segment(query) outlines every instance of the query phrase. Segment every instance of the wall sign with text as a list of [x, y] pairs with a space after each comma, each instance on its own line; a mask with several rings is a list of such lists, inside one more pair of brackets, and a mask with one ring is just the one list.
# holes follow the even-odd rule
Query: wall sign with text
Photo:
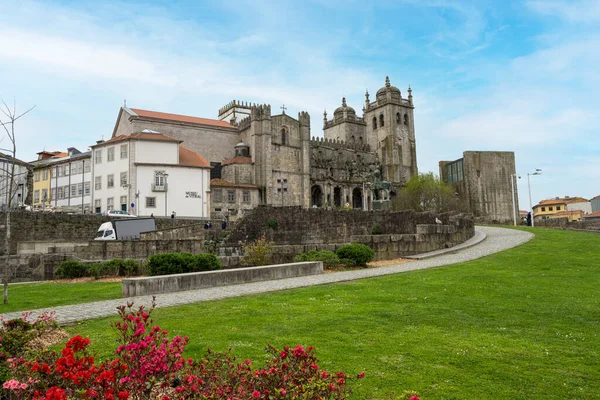
[[186, 191], [185, 193], [185, 197], [188, 198], [201, 198], [201, 196], [198, 192], [192, 191]]

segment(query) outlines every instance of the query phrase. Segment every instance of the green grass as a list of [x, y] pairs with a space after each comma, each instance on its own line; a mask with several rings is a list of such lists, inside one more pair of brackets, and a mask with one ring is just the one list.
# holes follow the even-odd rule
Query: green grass
[[[236, 356], [262, 362], [266, 342], [277, 346], [301, 344], [314, 346], [322, 368], [353, 373], [365, 370], [366, 379], [353, 383], [352, 399], [389, 399], [407, 389], [417, 390], [426, 399], [600, 399], [600, 235], [576, 232], [536, 229], [536, 238], [522, 246], [471, 262], [433, 269], [377, 278], [243, 297], [156, 310], [153, 315], [155, 322], [175, 335], [185, 335], [191, 337], [186, 356], [200, 357], [208, 347], [217, 351], [231, 348]], [[108, 355], [110, 347], [114, 348], [114, 334], [107, 326], [113, 317], [80, 323], [71, 330], [92, 339], [92, 349], [102, 356]]]
[[121, 283], [105, 282], [88, 282], [86, 283], [43, 283], [10, 285], [8, 293], [9, 300], [8, 304], [0, 304], [0, 314], [16, 311], [20, 311], [61, 306], [66, 305], [121, 298]]

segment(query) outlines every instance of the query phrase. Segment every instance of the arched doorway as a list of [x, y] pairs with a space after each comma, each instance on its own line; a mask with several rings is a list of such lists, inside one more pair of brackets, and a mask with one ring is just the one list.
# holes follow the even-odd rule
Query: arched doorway
[[312, 206], [321, 207], [322, 205], [323, 197], [323, 193], [321, 188], [319, 185], [315, 185], [311, 187], [311, 208]]
[[342, 197], [341, 190], [339, 187], [335, 187], [334, 190], [334, 203], [335, 207], [341, 207], [342, 205]]
[[352, 193], [352, 205], [354, 209], [362, 209], [363, 207], [363, 202], [362, 193], [361, 189], [357, 188], [355, 188]]

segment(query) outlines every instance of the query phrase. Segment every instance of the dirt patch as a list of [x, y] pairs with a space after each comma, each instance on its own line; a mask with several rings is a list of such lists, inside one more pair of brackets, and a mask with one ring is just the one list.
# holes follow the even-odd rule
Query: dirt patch
[[41, 350], [48, 347], [64, 341], [70, 337], [70, 334], [64, 330], [59, 328], [53, 328], [45, 331], [39, 336], [33, 339], [28, 343], [28, 347], [34, 350]]
[[127, 277], [110, 277], [98, 279], [91, 277], [83, 277], [81, 278], [65, 279], [45, 281], [44, 283], [77, 283], [100, 282], [104, 282], [109, 283], [116, 282], [120, 282], [124, 279], [127, 279]]
[[325, 269], [323, 273], [333, 273], [337, 272], [358, 270], [365, 269], [370, 269], [374, 268], [387, 266], [401, 264], [416, 261], [411, 259], [397, 258], [398, 259], [375, 261], [367, 263], [367, 267], [357, 267], [359, 266], [351, 267], [347, 267], [342, 265], [338, 267]]

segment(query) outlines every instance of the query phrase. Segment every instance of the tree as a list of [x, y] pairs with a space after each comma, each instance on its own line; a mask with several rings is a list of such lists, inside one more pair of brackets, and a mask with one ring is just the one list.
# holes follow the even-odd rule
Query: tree
[[13, 197], [13, 191], [16, 190], [15, 185], [15, 170], [17, 146], [15, 125], [16, 121], [31, 111], [35, 106], [20, 114], [17, 114], [16, 102], [13, 102], [12, 109], [1, 99], [0, 112], [5, 116], [0, 118], [0, 124], [4, 130], [6, 135], [0, 140], [0, 144], [4, 139], [8, 139], [8, 146], [5, 148], [0, 148], [0, 150], [7, 153], [13, 162], [8, 163], [7, 180], [8, 192], [6, 212], [6, 232], [4, 246], [4, 261], [3, 298], [4, 304], [8, 304], [8, 284], [10, 280], [9, 261], [10, 254], [11, 218], [10, 220]]
[[393, 209], [398, 210], [411, 209], [417, 211], [429, 211], [437, 213], [452, 211], [461, 211], [463, 206], [458, 195], [455, 191], [453, 187], [445, 183], [432, 173], [419, 174], [412, 177], [408, 182], [400, 191], [393, 203]]

